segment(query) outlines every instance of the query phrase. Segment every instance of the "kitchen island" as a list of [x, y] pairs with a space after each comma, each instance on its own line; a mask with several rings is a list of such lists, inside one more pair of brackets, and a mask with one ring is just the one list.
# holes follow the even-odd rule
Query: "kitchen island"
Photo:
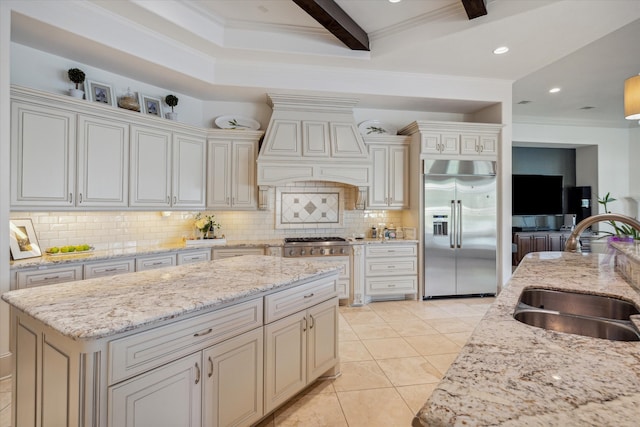
[[[611, 255], [556, 252], [543, 252], [528, 254], [474, 332], [436, 389], [414, 420], [414, 426], [484, 425], [571, 426], [638, 426], [638, 408], [640, 404], [640, 341], [613, 341], [557, 332], [527, 325], [514, 319], [513, 315], [522, 289], [533, 287], [560, 290], [571, 290], [590, 294], [614, 296], [632, 302], [640, 308], [640, 294], [626, 282], [614, 267], [614, 259]], [[640, 326], [640, 315], [631, 317], [636, 327]]]
[[338, 372], [337, 332], [338, 320], [337, 278], [339, 266], [267, 256], [244, 256], [215, 261], [13, 291], [3, 294], [2, 299], [11, 304], [12, 322], [11, 344], [14, 354], [13, 425], [98, 426], [181, 426], [250, 425], [269, 413], [323, 374], [334, 375]]

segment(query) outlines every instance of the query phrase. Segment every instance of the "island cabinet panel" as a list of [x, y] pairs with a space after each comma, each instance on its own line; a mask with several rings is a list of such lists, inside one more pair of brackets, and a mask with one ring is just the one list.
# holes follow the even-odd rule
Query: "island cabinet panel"
[[305, 310], [295, 313], [265, 326], [265, 413], [272, 411], [324, 373], [330, 370], [338, 364], [338, 308], [338, 296]]
[[21, 322], [17, 322], [17, 327], [15, 336], [16, 344], [13, 349], [13, 353], [16, 366], [15, 371], [15, 375], [12, 382], [13, 387], [14, 413], [14, 420], [17, 420], [16, 425], [28, 427], [36, 427], [37, 412], [36, 408], [40, 401], [38, 373], [39, 373], [37, 355], [40, 350], [38, 331], [31, 328]]
[[202, 427], [201, 410], [202, 378], [201, 353], [195, 353], [166, 365], [161, 369], [157, 369], [116, 386], [110, 387], [108, 393], [108, 427]]
[[262, 299], [253, 300], [192, 318], [178, 323], [152, 329], [109, 342], [109, 358], [110, 362], [109, 377], [109, 383], [113, 384], [161, 365], [182, 356], [250, 330], [261, 326], [263, 317], [262, 304]]
[[206, 373], [204, 380], [203, 409], [203, 426], [210, 427], [218, 427], [250, 425], [261, 418], [264, 414], [263, 407], [263, 357], [264, 345], [262, 328], [259, 328], [223, 342], [204, 351], [203, 356], [203, 363]]

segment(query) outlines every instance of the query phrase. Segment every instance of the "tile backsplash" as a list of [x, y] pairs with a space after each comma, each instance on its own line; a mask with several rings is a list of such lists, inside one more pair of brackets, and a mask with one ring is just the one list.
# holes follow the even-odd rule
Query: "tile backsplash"
[[[166, 216], [156, 211], [74, 211], [72, 212], [11, 212], [11, 218], [28, 218], [32, 220], [39, 244], [44, 249], [52, 246], [75, 245], [87, 243], [99, 249], [105, 249], [136, 246], [149, 246], [180, 243], [185, 237], [191, 237], [197, 233], [193, 223], [197, 211], [172, 211]], [[207, 214], [215, 214], [217, 220], [222, 226], [220, 231], [230, 242], [241, 240], [268, 240], [286, 237], [337, 235], [347, 237], [355, 233], [368, 233], [371, 227], [380, 223], [402, 225], [402, 211], [368, 210], [352, 210], [354, 194], [351, 187], [346, 187], [345, 208], [343, 212], [343, 228], [324, 228], [320, 225], [295, 229], [275, 229], [275, 189], [269, 189], [269, 208], [263, 211], [206, 211]]]

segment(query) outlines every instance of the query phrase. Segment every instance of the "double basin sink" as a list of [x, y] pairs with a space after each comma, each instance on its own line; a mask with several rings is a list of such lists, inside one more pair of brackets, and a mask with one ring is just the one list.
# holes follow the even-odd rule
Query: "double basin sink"
[[620, 341], [640, 341], [640, 333], [631, 321], [630, 316], [640, 314], [637, 306], [630, 302], [613, 297], [587, 294], [569, 291], [561, 291], [537, 288], [523, 289], [514, 313], [514, 318], [523, 323], [533, 326], [555, 331], [611, 340]]

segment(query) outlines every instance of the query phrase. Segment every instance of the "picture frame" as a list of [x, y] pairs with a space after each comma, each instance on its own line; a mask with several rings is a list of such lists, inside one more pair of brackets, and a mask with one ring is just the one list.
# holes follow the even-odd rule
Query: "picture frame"
[[29, 258], [40, 257], [42, 254], [31, 219], [10, 219], [10, 247], [12, 258], [16, 260]]
[[85, 82], [86, 84], [85, 91], [87, 99], [92, 102], [96, 102], [113, 106], [116, 106], [116, 100], [114, 94], [113, 87], [108, 84], [89, 80]]
[[145, 114], [151, 115], [163, 118], [162, 103], [160, 98], [153, 97], [148, 95], [141, 95], [141, 111]]

